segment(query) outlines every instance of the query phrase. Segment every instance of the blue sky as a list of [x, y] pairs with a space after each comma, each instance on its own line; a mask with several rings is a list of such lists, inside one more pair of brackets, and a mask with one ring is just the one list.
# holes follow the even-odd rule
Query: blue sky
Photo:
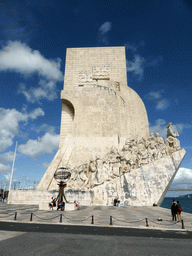
[[[17, 155], [15, 165], [14, 180], [20, 182], [20, 187], [28, 186], [41, 179], [48, 165], [52, 160], [58, 148], [61, 114], [60, 92], [63, 87], [63, 80], [65, 64], [66, 48], [75, 47], [126, 46], [126, 52], [128, 85], [137, 92], [144, 102], [148, 115], [151, 132], [159, 132], [161, 136], [165, 138], [167, 122], [173, 122], [173, 128], [179, 132], [181, 145], [187, 152], [180, 169], [173, 183], [171, 188], [192, 188], [192, 100], [192, 91], [191, 87], [192, 77], [192, 6], [189, 0], [161, 0], [151, 1], [147, 0], [121, 1], [66, 1], [57, 0], [49, 1], [21, 1], [0, 1], [0, 8], [0, 135], [0, 185], [4, 187], [10, 175], [16, 141], [18, 141]], [[173, 192], [167, 194], [172, 196]]]

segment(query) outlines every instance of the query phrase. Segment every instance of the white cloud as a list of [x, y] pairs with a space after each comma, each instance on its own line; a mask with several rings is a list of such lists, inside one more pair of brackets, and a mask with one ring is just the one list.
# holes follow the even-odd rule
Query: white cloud
[[108, 43], [108, 33], [112, 28], [112, 23], [110, 22], [106, 22], [104, 23], [100, 26], [100, 27], [98, 31], [98, 41], [101, 43], [103, 43], [107, 45]]
[[[11, 177], [11, 172], [4, 174], [4, 179], [6, 182], [7, 180], [9, 184], [9, 182]], [[18, 181], [18, 178], [12, 177], [12, 182], [14, 182]], [[16, 170], [17, 169], [14, 169], [14, 173]]]
[[164, 98], [165, 99], [161, 99], [163, 100], [157, 102], [156, 109], [161, 110], [162, 110], [166, 109], [169, 105], [169, 101], [168, 100]]
[[134, 58], [134, 60], [132, 61], [128, 61], [127, 59], [127, 72], [132, 72], [140, 78], [138, 79], [142, 78], [144, 70], [143, 68], [143, 64], [145, 61], [145, 59], [139, 55], [135, 55]]
[[31, 125], [31, 130], [32, 130], [38, 133], [44, 131], [42, 132], [54, 133], [55, 131], [55, 127], [54, 126], [50, 126], [44, 123], [45, 124], [40, 125], [42, 126], [37, 127], [33, 125]]
[[37, 108], [35, 109], [30, 113], [28, 114], [29, 118], [31, 118], [33, 120], [37, 118], [39, 116], [44, 116], [44, 112], [41, 108]]
[[11, 163], [13, 161], [14, 153], [10, 151], [3, 154], [0, 154], [0, 162], [3, 162], [5, 164]]
[[[166, 122], [166, 121], [162, 119], [158, 119], [157, 121], [156, 119], [155, 125], [153, 125], [149, 124], [149, 127], [150, 133], [154, 133], [154, 134], [158, 132], [162, 138], [163, 137], [165, 140], [167, 133], [167, 129], [166, 127], [168, 122]], [[173, 130], [179, 132], [177, 133], [181, 133], [183, 129], [186, 126], [183, 124], [174, 124], [172, 127]]]
[[0, 173], [5, 173], [9, 171], [11, 171], [11, 166], [9, 165], [7, 165], [0, 163]]
[[192, 183], [192, 169], [184, 168], [179, 168], [179, 169], [174, 179], [174, 182], [191, 183]]
[[144, 96], [149, 99], [154, 99], [154, 100], [162, 98], [162, 94], [161, 96], [162, 91], [153, 91]]
[[171, 189], [183, 189], [188, 190], [186, 189], [191, 189], [192, 179], [192, 169], [186, 168], [179, 168], [179, 169], [175, 177], [171, 186]]
[[101, 34], [105, 34], [109, 32], [110, 31], [112, 27], [112, 23], [110, 22], [106, 22], [104, 23], [100, 26], [99, 31]]
[[40, 80], [39, 83], [39, 87], [32, 87], [28, 89], [25, 88], [27, 87], [23, 84], [20, 85], [18, 92], [23, 94], [26, 98], [27, 101], [32, 103], [36, 102], [40, 102], [42, 99], [46, 99], [50, 101], [52, 101], [57, 98], [57, 91], [56, 82], [54, 81], [50, 81]]
[[[169, 105], [170, 104], [169, 100], [165, 98], [161, 99], [162, 98], [163, 90], [159, 90], [161, 91], [152, 91], [146, 95], [145, 94], [145, 98], [149, 99], [147, 100], [152, 100], [156, 102], [156, 109], [161, 110], [162, 110], [166, 109]], [[162, 100], [159, 100], [160, 99]]]
[[44, 115], [44, 111], [40, 108], [35, 109], [35, 110], [30, 113], [24, 112], [20, 112], [15, 109], [8, 109], [0, 108], [0, 152], [3, 152], [5, 149], [13, 144], [13, 140], [15, 136], [19, 133], [19, 124], [21, 123], [26, 124], [29, 119], [35, 119], [39, 116], [40, 116]]
[[24, 43], [22, 43], [18, 41], [9, 41], [7, 45], [3, 48], [0, 51], [0, 70], [3, 71], [13, 71], [26, 75], [36, 73], [44, 77], [49, 80], [63, 81], [63, 75], [61, 71], [60, 70], [60, 65], [61, 61], [59, 58], [56, 60], [49, 60], [44, 57], [38, 50], [34, 50], [32, 49]]
[[58, 149], [59, 145], [59, 140], [60, 136], [56, 134], [46, 133], [45, 135], [40, 138], [40, 137], [36, 140], [31, 140], [31, 139], [25, 144], [19, 146], [18, 149], [19, 152], [34, 159], [46, 153], [53, 153], [54, 150]]

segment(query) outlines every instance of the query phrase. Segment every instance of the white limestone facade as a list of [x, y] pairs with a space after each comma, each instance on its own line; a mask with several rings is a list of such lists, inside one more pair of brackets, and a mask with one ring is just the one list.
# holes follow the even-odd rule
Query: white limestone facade
[[56, 155], [38, 186], [37, 190], [51, 190], [57, 187], [56, 181], [52, 178], [57, 168], [68, 164], [72, 168], [77, 165], [81, 165], [97, 155], [102, 156], [106, 154], [112, 146], [121, 148], [127, 138], [135, 137], [140, 138], [149, 136], [148, 119], [146, 110], [142, 100], [134, 90], [127, 86], [127, 75], [126, 66], [125, 47], [98, 47], [94, 48], [71, 48], [67, 49], [65, 68], [64, 84], [64, 88], [61, 92], [62, 110], [61, 116], [60, 143], [59, 149]]

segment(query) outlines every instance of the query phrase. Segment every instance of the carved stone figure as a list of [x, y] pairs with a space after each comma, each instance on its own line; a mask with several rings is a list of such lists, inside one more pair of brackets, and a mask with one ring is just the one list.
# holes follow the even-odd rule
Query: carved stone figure
[[168, 152], [171, 153], [175, 151], [180, 149], [180, 142], [176, 137], [180, 136], [179, 135], [177, 132], [172, 130], [172, 124], [171, 122], [167, 124], [167, 139], [166, 137], [165, 143], [168, 148]]
[[80, 168], [79, 175], [80, 180], [83, 182], [82, 187], [86, 187], [89, 181], [88, 176], [87, 178], [88, 170], [88, 163], [83, 164]]
[[164, 141], [162, 137], [160, 137], [159, 133], [157, 133], [155, 134], [156, 138], [155, 138], [157, 143], [164, 144]]
[[138, 167], [139, 167], [148, 163], [148, 157], [147, 150], [145, 146], [145, 142], [142, 138], [139, 142], [138, 147]]
[[167, 139], [170, 135], [171, 136], [175, 138], [179, 136], [178, 132], [172, 130], [172, 124], [170, 121], [167, 125]]
[[93, 179], [95, 178], [95, 174], [97, 169], [96, 168], [96, 161], [92, 158], [90, 159], [89, 168], [88, 176], [89, 182], [89, 187], [93, 187]]

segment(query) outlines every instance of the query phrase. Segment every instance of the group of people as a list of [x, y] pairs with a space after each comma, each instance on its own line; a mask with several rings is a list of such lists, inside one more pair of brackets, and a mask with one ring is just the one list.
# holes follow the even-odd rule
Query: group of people
[[[57, 204], [57, 210], [59, 210], [60, 208], [60, 210], [64, 211], [65, 206], [65, 202], [62, 200], [60, 201], [58, 201]], [[53, 211], [53, 207], [56, 207], [56, 200], [57, 202], [56, 198], [53, 198], [52, 196], [51, 201], [49, 204], [50, 209], [52, 209]]]
[[120, 207], [120, 200], [117, 198], [115, 198], [114, 201], [114, 206], [116, 206]]
[[181, 222], [182, 220], [181, 214], [182, 210], [182, 208], [178, 201], [176, 202], [173, 198], [173, 201], [171, 205], [172, 220], [175, 221]]
[[[62, 200], [61, 200], [57, 202], [57, 210], [59, 210], [64, 211], [65, 209], [65, 202]], [[49, 204], [50, 209], [54, 210], [53, 209], [53, 207], [56, 207], [56, 203], [57, 199], [52, 197], [51, 200], [51, 202]], [[76, 202], [78, 201], [74, 201], [74, 203], [77, 209], [80, 210], [80, 207], [78, 203]]]

